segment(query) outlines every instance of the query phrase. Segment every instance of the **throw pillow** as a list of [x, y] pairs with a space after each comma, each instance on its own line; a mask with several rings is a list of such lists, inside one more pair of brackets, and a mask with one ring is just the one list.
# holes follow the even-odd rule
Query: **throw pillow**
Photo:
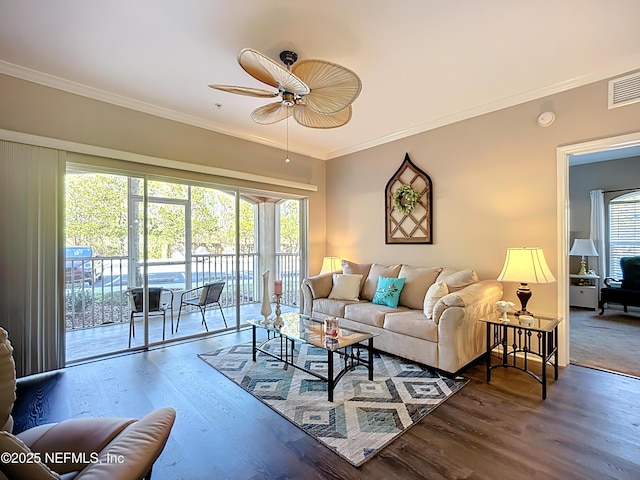
[[376, 290], [373, 298], [372, 303], [381, 305], [385, 305], [393, 308], [397, 308], [400, 295], [406, 280], [405, 278], [392, 278], [379, 276]]
[[423, 304], [427, 290], [436, 280], [438, 274], [442, 271], [442, 267], [412, 267], [408, 265], [402, 265], [398, 277], [406, 278], [405, 284], [400, 296], [399, 305], [405, 306], [411, 309], [420, 310], [423, 308]]
[[423, 311], [424, 309], [424, 314], [430, 321], [433, 317], [433, 311], [434, 307], [438, 300], [449, 293], [448, 285], [443, 281], [439, 281], [430, 286], [426, 293], [424, 300]]
[[362, 291], [362, 288], [371, 268], [371, 263], [356, 263], [346, 260], [342, 260], [342, 268], [344, 274], [358, 274], [362, 275], [360, 287], [360, 291]]
[[391, 278], [397, 278], [401, 267], [401, 265], [388, 266], [374, 263], [371, 268], [362, 288], [362, 298], [369, 301], [372, 301], [376, 291], [378, 283], [378, 278], [381, 276]]
[[337, 274], [333, 273], [333, 286], [328, 298], [331, 299], [346, 300], [359, 301], [360, 282], [363, 275], [357, 274]]
[[449, 292], [453, 292], [461, 289], [467, 286], [478, 282], [478, 278], [477, 274], [474, 270], [468, 269], [464, 269], [451, 274], [450, 274], [440, 280], [444, 281], [447, 285]]

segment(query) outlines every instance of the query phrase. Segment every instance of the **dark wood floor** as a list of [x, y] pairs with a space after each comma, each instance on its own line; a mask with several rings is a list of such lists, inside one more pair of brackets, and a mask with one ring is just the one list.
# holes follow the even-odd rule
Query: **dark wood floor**
[[[21, 384], [15, 411], [19, 427], [72, 417], [99, 416], [141, 416], [155, 408], [169, 404], [177, 410], [177, 419], [168, 443], [154, 470], [155, 480], [204, 479], [524, 479], [640, 479], [640, 380], [572, 365], [561, 370], [559, 381], [550, 383], [547, 401], [541, 401], [540, 386], [527, 375], [515, 370], [494, 369], [491, 385], [484, 382], [484, 365], [471, 366], [463, 373], [472, 379], [468, 385], [360, 468], [353, 467], [199, 359], [196, 354], [250, 340], [250, 331], [242, 331], [67, 368], [58, 375], [45, 374], [49, 381]], [[38, 408], [30, 412], [26, 399], [33, 399]]]

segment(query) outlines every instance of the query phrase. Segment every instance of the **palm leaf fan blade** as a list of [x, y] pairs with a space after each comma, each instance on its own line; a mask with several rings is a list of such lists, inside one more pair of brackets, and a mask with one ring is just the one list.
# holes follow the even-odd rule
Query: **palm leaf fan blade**
[[320, 114], [335, 114], [353, 103], [360, 93], [362, 84], [358, 76], [352, 71], [342, 66], [322, 60], [301, 60], [293, 67], [293, 72], [308, 85], [311, 91], [304, 99], [307, 106]]
[[286, 107], [280, 102], [276, 102], [257, 108], [251, 113], [251, 117], [256, 123], [263, 124], [273, 124], [285, 119], [292, 114], [291, 107]]
[[238, 57], [238, 62], [243, 69], [250, 75], [260, 81], [276, 88], [300, 95], [305, 95], [309, 93], [309, 87], [301, 80], [293, 74], [269, 58], [258, 52], [252, 49], [242, 49]]
[[300, 124], [306, 127], [322, 129], [336, 128], [344, 125], [350, 121], [352, 114], [352, 110], [351, 106], [344, 108], [336, 114], [328, 115], [321, 114], [303, 105], [296, 105], [293, 109], [293, 115], [295, 120]]
[[212, 84], [208, 87], [215, 89], [235, 94], [239, 94], [252, 97], [271, 98], [278, 96], [278, 92], [274, 92], [256, 88], [226, 85]]

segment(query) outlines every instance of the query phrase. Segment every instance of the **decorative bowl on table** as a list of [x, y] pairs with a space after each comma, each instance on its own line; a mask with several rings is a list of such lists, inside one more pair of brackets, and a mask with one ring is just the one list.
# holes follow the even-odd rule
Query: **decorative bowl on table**
[[502, 313], [501, 320], [502, 321], [506, 322], [510, 321], [507, 315], [515, 305], [513, 302], [501, 300], [496, 302], [497, 309]]

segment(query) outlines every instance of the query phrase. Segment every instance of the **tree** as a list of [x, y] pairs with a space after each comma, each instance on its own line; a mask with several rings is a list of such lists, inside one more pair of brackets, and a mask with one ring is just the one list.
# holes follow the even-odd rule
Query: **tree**
[[280, 253], [298, 253], [300, 247], [299, 243], [300, 233], [299, 225], [300, 227], [299, 201], [293, 200], [284, 200], [278, 203], [279, 209], [279, 219], [280, 229], [279, 233], [280, 243]]
[[128, 232], [127, 209], [127, 178], [122, 176], [102, 174], [84, 174], [68, 173], [65, 178], [66, 196], [65, 212], [66, 218], [66, 244], [71, 245], [83, 245], [92, 246], [103, 256], [127, 255], [127, 238]]

